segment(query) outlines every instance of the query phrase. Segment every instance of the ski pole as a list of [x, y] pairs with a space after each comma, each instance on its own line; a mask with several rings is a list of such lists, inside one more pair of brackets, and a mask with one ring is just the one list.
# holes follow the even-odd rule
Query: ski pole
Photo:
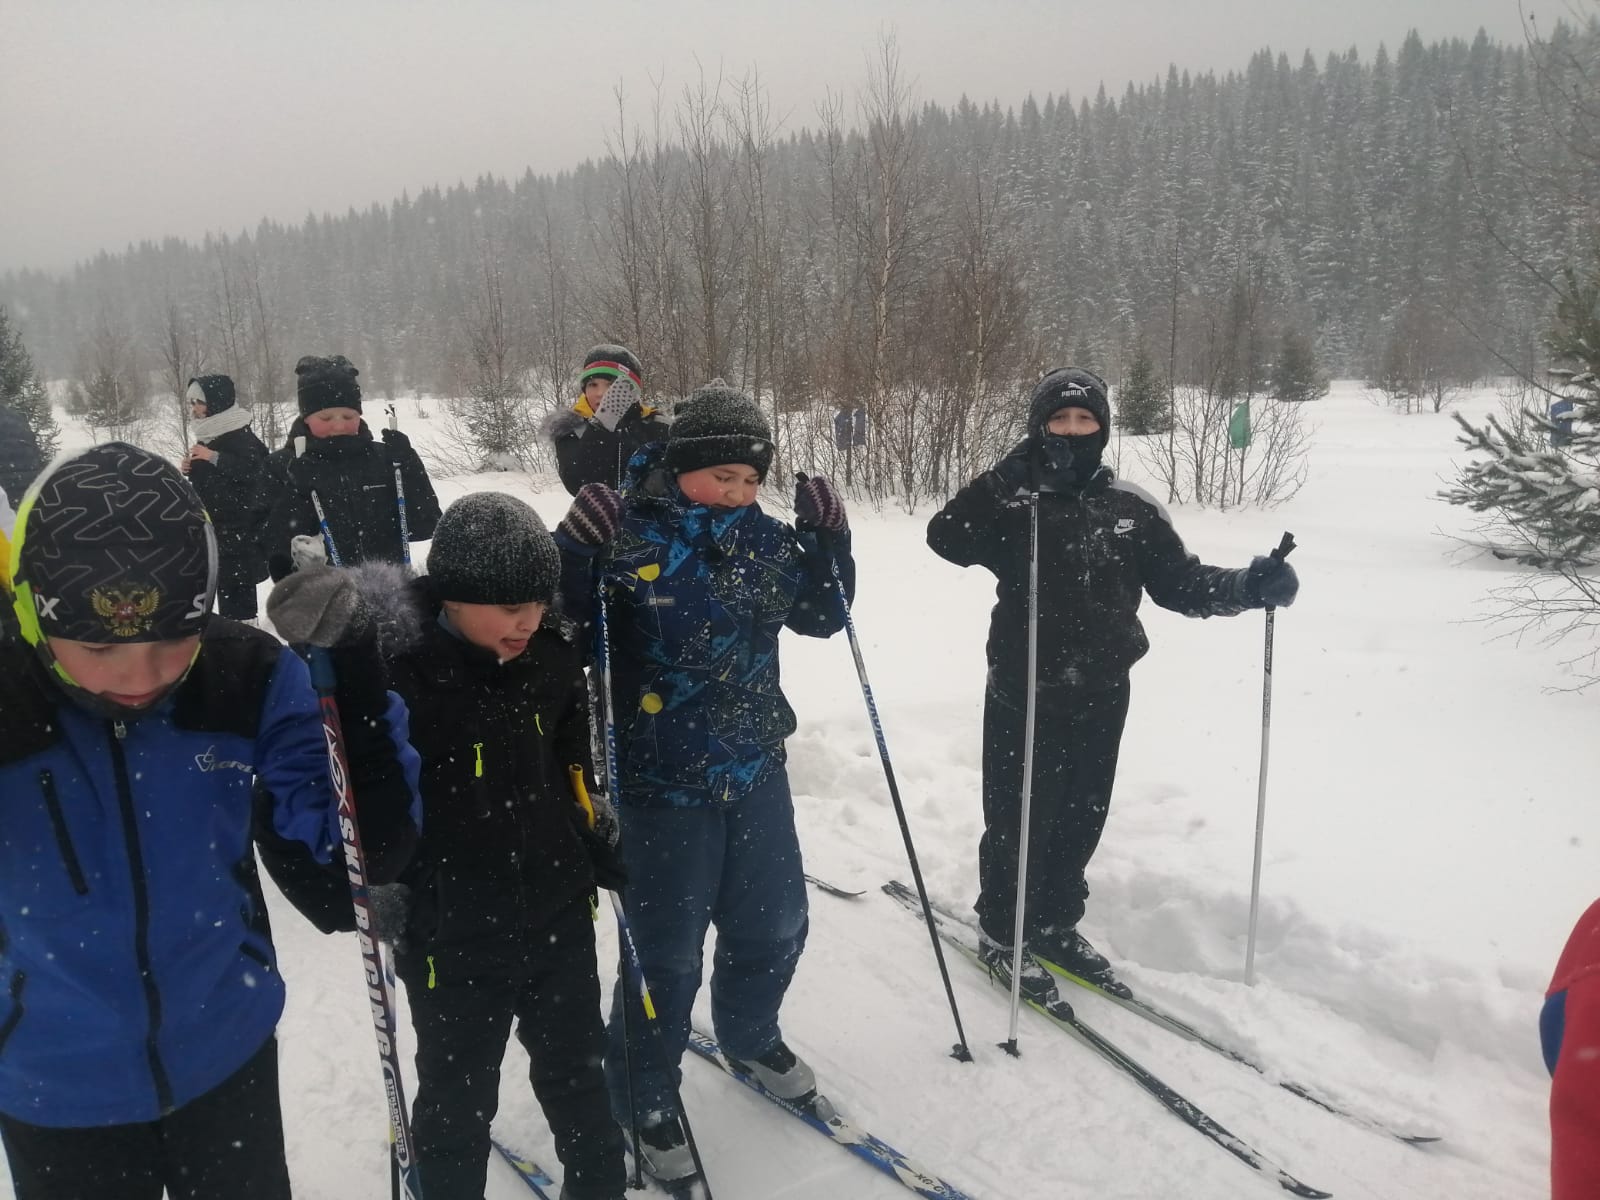
[[1000, 1045], [1012, 1056], [1019, 1056], [1018, 1037], [1030, 832], [1037, 708], [1039, 541], [1039, 488], [1036, 464], [1030, 497], [1030, 555], [1028, 617], [1027, 693], [1024, 736], [1025, 740], [1022, 789], [1020, 801], [1018, 849], [1014, 909], [1012, 973], [1008, 1040]]
[[422, 1193], [399, 1062], [395, 1001], [376, 934], [368, 894], [366, 859], [362, 843], [335, 692], [336, 678], [331, 656], [325, 648], [312, 646], [309, 657], [313, 685], [316, 691], [328, 750], [329, 781], [336, 800], [348, 879], [388, 1103], [393, 1159], [397, 1169], [401, 1196], [406, 1200], [421, 1200]]
[[[606, 593], [607, 580], [602, 572], [598, 577], [595, 591], [596, 607], [598, 666], [600, 670], [607, 778], [609, 797], [614, 808], [620, 806], [620, 777], [612, 692], [608, 612]], [[624, 969], [633, 980], [648, 1027], [652, 1030], [663, 1069], [669, 1069], [665, 1035], [658, 1020], [644, 971], [620, 897], [612, 891], [611, 899], [618, 926]], [[688, 1147], [703, 1189], [705, 1200], [712, 1200], [711, 1189], [682, 1096], [680, 1085], [674, 1084], [674, 1096]], [[625, 1063], [629, 1098], [630, 1118], [636, 1181], [642, 1168], [639, 1147], [639, 1119], [633, 1096], [631, 1053]], [[622, 1011], [626, 1022], [628, 988], [624, 980]], [[624, 1025], [624, 1049], [629, 1049], [628, 1029]]]
[[334, 567], [343, 567], [324, 509], [317, 492], [313, 489], [311, 493], [311, 497], [319, 524], [320, 531], [327, 550], [329, 561]]
[[[402, 561], [404, 565], [411, 566], [410, 539], [407, 508], [402, 475], [401, 465], [394, 465], [394, 476], [398, 516], [401, 538]], [[387, 407], [388, 421], [388, 429], [398, 431], [398, 421], [395, 405], [389, 403]]]
[[[958, 1036], [958, 1042], [952, 1047], [951, 1055], [959, 1061], [971, 1062], [972, 1058], [960, 1017], [941, 944], [885, 738], [866, 668], [847, 593], [831, 543], [819, 533], [819, 541], [826, 555], [843, 612], [848, 639], [883, 769], [927, 927]], [[806, 476], [798, 473], [797, 480], [804, 483]]]
[[[1258, 777], [1258, 799], [1245, 974], [1245, 982], [1249, 987], [1254, 985], [1254, 964], [1257, 936], [1260, 882], [1262, 865], [1270, 733], [1275, 615], [1274, 606], [1265, 607], [1264, 672], [1260, 761]], [[1285, 532], [1279, 546], [1271, 552], [1271, 557], [1281, 561], [1295, 548], [1293, 534]]]

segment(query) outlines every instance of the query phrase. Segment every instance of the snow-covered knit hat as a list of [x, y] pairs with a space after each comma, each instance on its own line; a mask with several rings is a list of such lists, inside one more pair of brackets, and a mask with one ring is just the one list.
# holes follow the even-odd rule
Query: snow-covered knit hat
[[598, 377], [613, 379], [625, 375], [643, 390], [642, 367], [637, 357], [626, 347], [615, 344], [601, 344], [590, 349], [585, 357], [578, 384], [580, 392], [591, 378]]
[[516, 497], [494, 492], [470, 493], [453, 502], [438, 521], [427, 562], [429, 582], [436, 598], [464, 603], [517, 605], [531, 602], [552, 605], [561, 568], [559, 549], [535, 510]]
[[213, 374], [190, 378], [185, 397], [191, 403], [198, 402], [205, 405], [207, 416], [214, 416], [233, 407], [235, 403], [235, 386], [232, 378], [224, 374]]
[[678, 474], [727, 463], [749, 464], [764, 479], [771, 465], [773, 450], [771, 429], [760, 409], [751, 398], [736, 389], [716, 382], [699, 388], [675, 406], [675, 417], [666, 442], [664, 464], [672, 473]]
[[1051, 416], [1062, 408], [1079, 407], [1089, 411], [1099, 422], [1102, 449], [1108, 441], [1110, 434], [1110, 409], [1105, 381], [1095, 373], [1075, 366], [1050, 370], [1034, 387], [1030, 400], [1028, 431], [1030, 435], [1042, 434]]
[[308, 355], [301, 358], [296, 365], [295, 372], [298, 377], [297, 401], [299, 413], [304, 417], [331, 408], [349, 408], [361, 412], [361, 390], [357, 381], [358, 369], [344, 356], [321, 357]]

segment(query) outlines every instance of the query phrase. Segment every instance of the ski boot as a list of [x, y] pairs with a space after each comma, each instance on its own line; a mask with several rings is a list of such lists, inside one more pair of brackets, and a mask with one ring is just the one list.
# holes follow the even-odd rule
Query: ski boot
[[693, 1157], [681, 1119], [675, 1113], [646, 1122], [639, 1130], [638, 1152], [641, 1167], [646, 1174], [670, 1187], [685, 1183], [693, 1179], [697, 1173]]
[[[1060, 999], [1054, 978], [1024, 946], [1021, 960], [1022, 970], [1020, 993], [1026, 999], [1041, 1005], [1048, 1005]], [[1008, 990], [1012, 985], [1013, 948], [991, 939], [988, 935], [980, 932], [978, 957], [982, 965], [989, 971], [990, 977]]]
[[1064, 931], [1047, 931], [1034, 939], [1033, 944], [1042, 963], [1061, 974], [1072, 976], [1115, 997], [1131, 1000], [1132, 990], [1117, 977], [1109, 960], [1089, 943], [1075, 927]]
[[781, 1040], [763, 1054], [748, 1060], [728, 1058], [730, 1065], [745, 1074], [752, 1076], [769, 1092], [780, 1099], [804, 1107], [810, 1107], [818, 1098], [814, 1073], [810, 1067], [802, 1060]]

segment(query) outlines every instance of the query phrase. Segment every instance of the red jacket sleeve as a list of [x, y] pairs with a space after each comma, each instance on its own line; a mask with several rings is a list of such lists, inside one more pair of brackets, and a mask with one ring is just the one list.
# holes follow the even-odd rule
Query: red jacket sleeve
[[1549, 993], [1552, 1002], [1561, 1004], [1562, 1018], [1552, 1084], [1550, 1108], [1552, 1143], [1552, 1200], [1593, 1200], [1600, 1195], [1600, 900], [1581, 917], [1558, 963]]

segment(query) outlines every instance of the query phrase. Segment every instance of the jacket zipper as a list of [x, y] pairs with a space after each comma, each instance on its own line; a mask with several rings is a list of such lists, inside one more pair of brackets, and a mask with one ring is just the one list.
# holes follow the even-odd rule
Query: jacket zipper
[[125, 844], [128, 855], [134, 906], [135, 928], [135, 949], [149, 1017], [146, 1052], [160, 1111], [164, 1114], [173, 1111], [175, 1106], [169, 1078], [160, 1058], [158, 1041], [161, 1022], [161, 999], [150, 957], [149, 938], [150, 908], [142, 850], [137, 831], [137, 820], [124, 745], [128, 730], [122, 721], [111, 722], [111, 753]]
[[41, 769], [39, 773], [39, 783], [52, 824], [59, 849], [75, 893], [80, 896], [87, 895], [89, 889], [74, 847], [54, 782], [53, 772], [48, 769]]

